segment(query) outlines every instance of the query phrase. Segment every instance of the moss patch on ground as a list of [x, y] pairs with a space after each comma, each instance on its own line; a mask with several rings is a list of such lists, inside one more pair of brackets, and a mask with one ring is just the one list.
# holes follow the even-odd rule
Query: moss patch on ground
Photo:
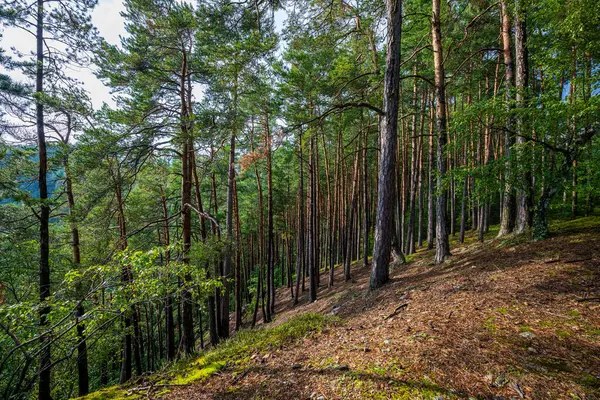
[[222, 343], [214, 349], [203, 354], [193, 362], [183, 364], [184, 370], [176, 376], [174, 381], [179, 384], [188, 384], [194, 381], [208, 377], [225, 366], [239, 366], [247, 363], [252, 354], [266, 352], [273, 348], [277, 348], [309, 333], [318, 332], [326, 325], [335, 321], [335, 318], [314, 313], [306, 313], [294, 317], [278, 326], [270, 328], [261, 328], [250, 330], [243, 330], [237, 333], [235, 337]]
[[84, 400], [98, 400], [121, 399], [126, 399], [130, 400], [139, 398], [142, 396], [138, 394], [130, 394], [120, 386], [119, 385], [108, 387], [79, 398], [79, 399]]
[[[306, 313], [291, 318], [287, 321], [275, 327], [264, 327], [240, 331], [232, 338], [219, 344], [216, 348], [201, 353], [199, 357], [194, 360], [183, 360], [171, 367], [171, 371], [166, 371], [148, 379], [151, 382], [176, 386], [185, 385], [208, 378], [215, 373], [224, 368], [238, 366], [248, 363], [252, 354], [264, 352], [290, 343], [297, 339], [312, 333], [319, 332], [327, 325], [337, 322], [338, 318], [315, 313]], [[113, 386], [90, 394], [81, 398], [80, 400], [134, 399], [140, 396], [135, 393], [135, 388], [119, 386]]]

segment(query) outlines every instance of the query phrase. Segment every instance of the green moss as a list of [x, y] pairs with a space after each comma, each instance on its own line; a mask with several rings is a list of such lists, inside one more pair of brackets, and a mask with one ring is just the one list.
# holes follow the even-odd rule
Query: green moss
[[554, 232], [575, 231], [588, 228], [592, 228], [597, 227], [600, 223], [600, 216], [592, 216], [586, 217], [566, 220], [555, 220], [550, 223], [550, 230]]
[[600, 336], [600, 328], [591, 328], [586, 332], [591, 336]]
[[522, 324], [519, 328], [521, 332], [532, 332], [532, 328], [528, 326], [523, 325]]
[[[275, 349], [296, 339], [321, 330], [326, 324], [338, 322], [337, 318], [314, 313], [306, 313], [294, 317], [276, 327], [271, 327], [240, 331], [232, 338], [219, 344], [216, 348], [203, 353], [195, 359], [185, 359], [171, 366], [172, 370], [170, 378], [159, 381], [162, 383], [176, 385], [185, 385], [205, 379], [227, 366], [238, 366], [248, 363], [253, 353], [267, 352], [271, 349]], [[135, 399], [141, 397], [136, 394], [128, 395], [126, 388], [115, 386], [89, 394], [80, 400]]]
[[485, 329], [489, 331], [490, 333], [495, 334], [497, 331], [497, 327], [495, 324], [495, 318], [493, 317], [489, 317], [484, 323], [484, 325]]
[[139, 394], [134, 394], [128, 395], [127, 391], [123, 390], [120, 386], [111, 386], [79, 398], [79, 400], [110, 400], [125, 399], [130, 400], [137, 399], [141, 397]]
[[367, 370], [367, 372], [382, 376], [386, 375], [387, 371], [386, 369], [379, 366], [373, 366]]
[[456, 398], [454, 394], [438, 386], [426, 377], [420, 380], [409, 380], [389, 379], [387, 388], [383, 389], [380, 383], [382, 375], [387, 375], [374, 370], [378, 367], [374, 367], [364, 371], [360, 372], [351, 371], [347, 372], [338, 379], [337, 383], [341, 391], [345, 392], [345, 397], [350, 398], [354, 398], [359, 394], [360, 398], [377, 399], [409, 400], [422, 399], [435, 399], [441, 397], [448, 399]]
[[203, 354], [192, 363], [184, 363], [184, 369], [180, 375], [175, 378], [175, 384], [187, 384], [207, 378], [227, 365], [235, 365], [239, 366], [248, 363], [253, 353], [267, 352], [271, 349], [277, 348], [297, 338], [302, 337], [310, 333], [319, 331], [327, 324], [338, 320], [333, 317], [325, 316], [321, 314], [307, 313], [292, 318], [278, 326], [270, 328], [262, 328], [239, 331], [233, 338], [222, 343], [214, 349]]
[[405, 262], [408, 263], [412, 262], [417, 256], [417, 254], [415, 253], [409, 255], [405, 255]]
[[444, 399], [450, 399], [454, 397], [452, 394], [444, 390], [435, 384], [424, 378], [422, 381], [391, 381], [390, 383], [393, 389], [393, 392], [381, 391], [370, 392], [364, 391], [363, 393], [365, 398], [389, 399], [398, 400], [430, 399], [432, 400], [443, 396]]
[[590, 374], [582, 374], [584, 375], [580, 378], [579, 383], [584, 386], [592, 388], [600, 388], [600, 380]]
[[538, 325], [542, 328], [548, 328], [556, 326], [556, 324], [554, 321], [548, 320], [543, 320], [538, 323]]
[[528, 242], [531, 241], [531, 234], [530, 232], [526, 232], [521, 234], [516, 234], [508, 236], [503, 240], [495, 247], [499, 248], [506, 247], [511, 247], [523, 244]]
[[497, 308], [496, 311], [497, 312], [504, 315], [507, 315], [509, 310], [508, 309], [504, 307], [499, 307], [501, 308]]
[[566, 372], [567, 373], [572, 372], [572, 369], [566, 361], [561, 359], [553, 358], [541, 358], [537, 361], [539, 365], [544, 367], [548, 370], [554, 373]]
[[565, 339], [571, 336], [571, 333], [568, 331], [560, 329], [559, 328], [556, 332], [556, 334], [559, 338], [564, 339]]
[[186, 385], [199, 380], [209, 377], [213, 374], [218, 371], [225, 366], [225, 362], [214, 362], [207, 365], [204, 365], [198, 369], [194, 369], [182, 375], [176, 377], [172, 382], [173, 384], [178, 385]]

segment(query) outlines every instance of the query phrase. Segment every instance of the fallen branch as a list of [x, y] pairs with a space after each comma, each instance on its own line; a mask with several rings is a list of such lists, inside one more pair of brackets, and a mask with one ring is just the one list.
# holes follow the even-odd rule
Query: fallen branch
[[400, 311], [408, 306], [408, 305], [407, 301], [406, 303], [403, 303], [396, 307], [394, 311], [390, 314], [383, 319], [385, 320], [391, 318], [399, 313]]

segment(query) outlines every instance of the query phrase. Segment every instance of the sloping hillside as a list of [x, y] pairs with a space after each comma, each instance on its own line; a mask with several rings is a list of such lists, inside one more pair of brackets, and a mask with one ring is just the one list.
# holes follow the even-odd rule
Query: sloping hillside
[[492, 231], [483, 245], [470, 236], [464, 246], [455, 248], [452, 259], [442, 265], [432, 265], [430, 253], [421, 252], [407, 265], [396, 266], [392, 272], [392, 282], [374, 293], [368, 290], [369, 270], [362, 265], [353, 265], [353, 280], [345, 283], [338, 268], [335, 287], [328, 289], [323, 275], [319, 301], [308, 305], [305, 293], [300, 305], [292, 308], [289, 289], [279, 290], [277, 320], [267, 329], [242, 334], [222, 348], [209, 352], [198, 360], [182, 364], [176, 372], [170, 371], [134, 382], [129, 388], [93, 394], [90, 398], [121, 396], [150, 398], [231, 399], [340, 399], [347, 398], [408, 399], [430, 398], [435, 399], [465, 398], [490, 399], [599, 399], [600, 392], [600, 218], [584, 218], [555, 225], [551, 239], [532, 243], [517, 237], [504, 242], [494, 240]]

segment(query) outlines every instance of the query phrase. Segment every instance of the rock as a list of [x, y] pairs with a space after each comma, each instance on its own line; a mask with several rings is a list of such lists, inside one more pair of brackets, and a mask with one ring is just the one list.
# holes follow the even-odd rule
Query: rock
[[384, 344], [388, 345], [392, 342], [391, 341], [390, 339], [386, 339], [385, 341], [384, 339]]
[[536, 349], [532, 347], [528, 347], [527, 350], [529, 353], [536, 354], [537, 352], [537, 350]]
[[519, 334], [519, 336], [520, 336], [527, 339], [532, 339], [536, 338], [536, 335], [531, 332], [527, 331]]

